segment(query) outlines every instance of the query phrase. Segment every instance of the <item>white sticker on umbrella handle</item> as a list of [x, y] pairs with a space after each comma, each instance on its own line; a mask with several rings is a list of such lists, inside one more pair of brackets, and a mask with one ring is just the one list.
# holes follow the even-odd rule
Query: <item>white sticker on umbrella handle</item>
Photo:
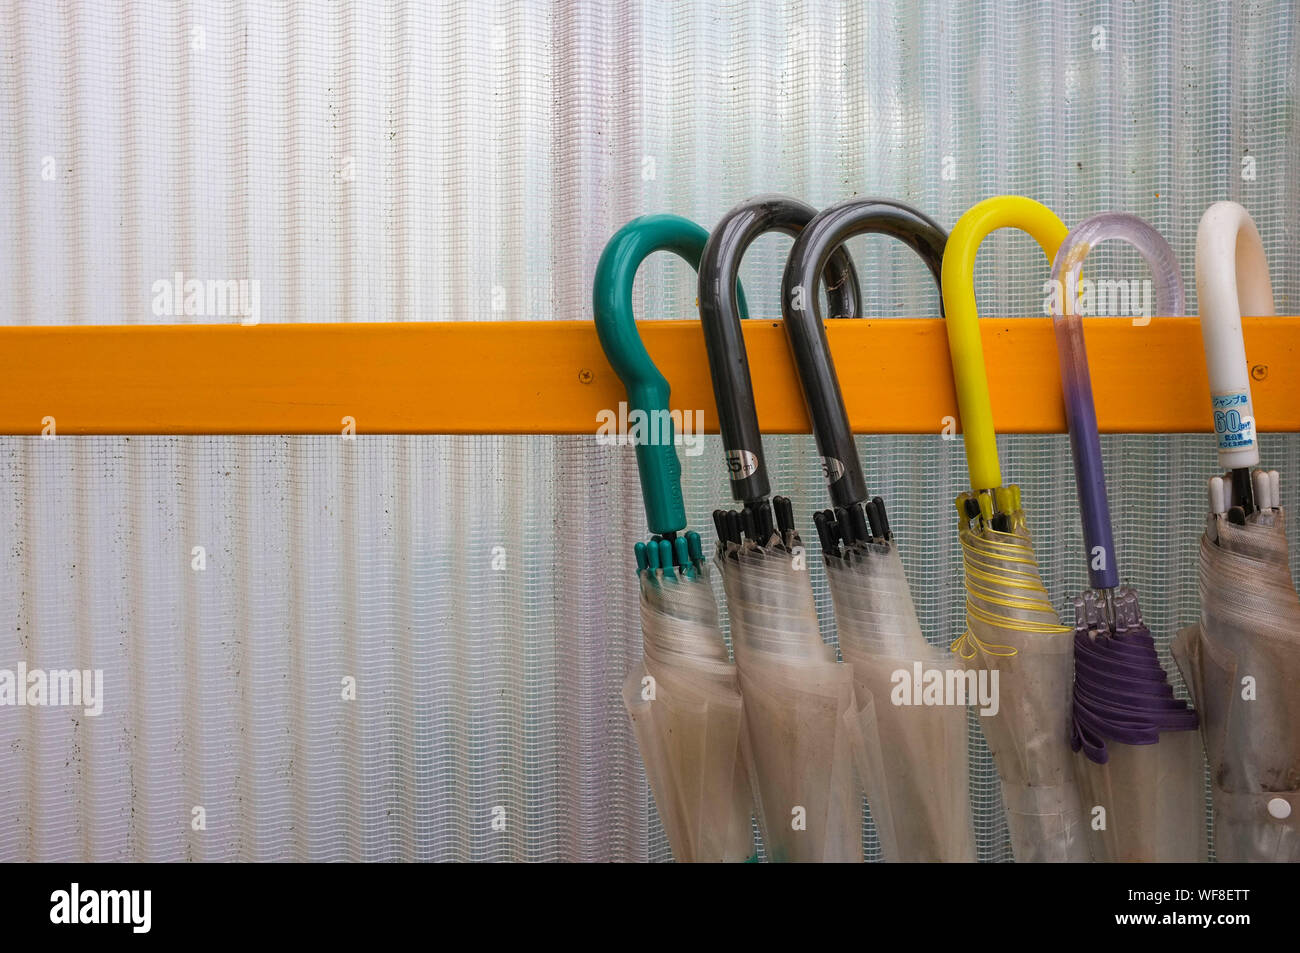
[[845, 469], [845, 465], [838, 459], [833, 457], [821, 456], [821, 461], [823, 473], [826, 483], [830, 485], [838, 481], [844, 475]]
[[727, 450], [725, 455], [730, 477], [733, 480], [743, 479], [753, 475], [757, 471], [758, 461], [756, 454], [746, 450]]
[[1218, 449], [1223, 450], [1245, 449], [1255, 445], [1255, 429], [1249, 391], [1243, 390], [1230, 393], [1212, 396], [1212, 406]]

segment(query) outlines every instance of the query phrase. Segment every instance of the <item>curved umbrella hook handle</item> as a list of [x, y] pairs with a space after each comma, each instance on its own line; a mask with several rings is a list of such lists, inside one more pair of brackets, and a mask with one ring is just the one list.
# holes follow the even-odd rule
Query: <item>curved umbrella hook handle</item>
[[941, 270], [947, 235], [935, 221], [907, 204], [884, 198], [853, 198], [829, 207], [816, 216], [798, 236], [788, 258], [782, 284], [782, 310], [822, 462], [829, 493], [835, 506], [848, 509], [868, 501], [869, 493], [822, 320], [819, 296], [807, 293], [846, 241], [861, 234], [884, 234], [898, 239], [918, 253], [941, 290]]
[[[740, 263], [747, 248], [760, 236], [772, 230], [795, 236], [817, 215], [816, 209], [798, 200], [780, 195], [764, 195], [741, 202], [727, 213], [712, 232], [699, 267], [699, 302], [733, 499], [749, 505], [765, 502], [770, 492], [739, 309], [737, 292]], [[825, 274], [830, 301], [836, 316], [853, 317], [858, 311], [859, 290], [857, 276], [847, 252], [842, 250], [831, 259]]]
[[1241, 320], [1243, 312], [1255, 316], [1272, 316], [1275, 312], [1267, 261], [1257, 227], [1248, 212], [1238, 203], [1223, 201], [1209, 206], [1198, 225], [1195, 258], [1195, 268], [1201, 327], [1209, 380], [1220, 466], [1234, 470], [1247, 469], [1260, 461]]
[[1051, 263], [1068, 230], [1048, 207], [1021, 196], [1000, 196], [983, 200], [963, 214], [950, 233], [942, 268], [942, 287], [948, 337], [972, 490], [981, 491], [998, 489], [1002, 482], [973, 281], [975, 260], [980, 243], [990, 232], [1003, 227], [1017, 227], [1035, 239]]
[[[637, 443], [636, 454], [648, 526], [653, 533], [670, 535], [684, 529], [687, 524], [680, 480], [681, 469], [675, 446], [675, 433], [669, 411], [670, 386], [648, 354], [637, 329], [632, 300], [634, 280], [641, 263], [654, 252], [671, 251], [698, 269], [709, 233], [696, 223], [676, 215], [659, 214], [639, 217], [626, 224], [608, 241], [597, 266], [593, 288], [593, 311], [599, 340], [608, 360], [626, 387], [630, 414], [636, 410], [649, 423], [647, 439]], [[746, 310], [742, 290], [737, 288], [738, 307], [742, 313]]]
[[1095, 589], [1114, 589], [1120, 584], [1108, 503], [1102, 456], [1082, 320], [1073, 304], [1084, 260], [1094, 246], [1111, 239], [1128, 243], [1139, 252], [1152, 272], [1157, 316], [1177, 316], [1185, 313], [1186, 300], [1181, 273], [1174, 252], [1159, 232], [1144, 220], [1128, 213], [1103, 213], [1087, 219], [1068, 233], [1053, 261], [1051, 307], [1058, 348], [1062, 382], [1091, 586]]

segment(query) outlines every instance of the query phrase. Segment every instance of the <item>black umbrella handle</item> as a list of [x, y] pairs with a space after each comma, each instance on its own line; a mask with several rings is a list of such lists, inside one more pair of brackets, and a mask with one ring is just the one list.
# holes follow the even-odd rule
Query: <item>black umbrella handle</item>
[[836, 507], [849, 509], [868, 501], [869, 493], [821, 317], [815, 279], [843, 250], [842, 243], [855, 236], [869, 233], [890, 235], [902, 241], [919, 254], [939, 286], [946, 234], [938, 224], [915, 208], [900, 202], [878, 198], [854, 198], [826, 208], [798, 236], [789, 257], [783, 279], [782, 304], [785, 327], [791, 343], [830, 495]]
[[[733, 498], [748, 504], [766, 500], [770, 492], [736, 292], [741, 261], [747, 248], [760, 236], [772, 230], [795, 236], [817, 214], [814, 208], [798, 200], [778, 195], [765, 195], [745, 201], [728, 212], [712, 232], [704, 250], [699, 271], [699, 304]], [[822, 267], [834, 316], [853, 317], [858, 313], [859, 283], [850, 258], [844, 250], [828, 255]]]

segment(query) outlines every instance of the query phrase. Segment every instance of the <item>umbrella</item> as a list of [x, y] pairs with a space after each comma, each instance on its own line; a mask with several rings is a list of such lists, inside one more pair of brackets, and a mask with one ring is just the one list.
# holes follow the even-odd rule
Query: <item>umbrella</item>
[[612, 237], [598, 263], [594, 286], [595, 323], [603, 349], [627, 389], [629, 414], [642, 413], [663, 424], [635, 446], [645, 507], [653, 540], [635, 545], [644, 658], [626, 677], [624, 696], [650, 785], [675, 858], [680, 861], [743, 861], [752, 854], [752, 800], [743, 753], [744, 713], [735, 668], [729, 661], [699, 534], [687, 531], [669, 404], [669, 386], [649, 357], [638, 334], [632, 308], [632, 285], [641, 262], [655, 251], [668, 250], [697, 266], [708, 235], [702, 227], [676, 216], [658, 215], [634, 219]]
[[1300, 862], [1300, 661], [1300, 605], [1289, 570], [1287, 542], [1278, 471], [1249, 470], [1260, 461], [1240, 315], [1273, 315], [1272, 291], [1260, 236], [1249, 214], [1236, 203], [1218, 202], [1205, 212], [1198, 229], [1195, 261], [1200, 314], [1220, 463], [1228, 472], [1209, 480], [1210, 511], [1199, 548], [1200, 621], [1177, 635], [1173, 652], [1200, 713], [1213, 797], [1215, 855], [1220, 862]]
[[[732, 641], [742, 689], [760, 824], [768, 854], [777, 861], [860, 861], [862, 857], [861, 787], [865, 787], [886, 858], [894, 854], [886, 800], [879, 786], [881, 764], [872, 702], [857, 695], [852, 669], [837, 662], [834, 649], [821, 639], [813, 595], [789, 499], [780, 496], [771, 501], [735, 291], [742, 253], [759, 235], [772, 230], [796, 234], [816, 213], [810, 206], [779, 196], [766, 196], [743, 203], [727, 214], [711, 234], [700, 265], [700, 307], [733, 495], [742, 505], [739, 510], [714, 512], [719, 541], [717, 560], [729, 605]], [[834, 314], [853, 314], [857, 298], [857, 280], [846, 252], [840, 252], [828, 261], [826, 280]]]
[[994, 229], [1015, 226], [1031, 234], [1051, 261], [1067, 230], [1051, 210], [1025, 197], [1004, 196], [983, 200], [964, 214], [951, 231], [942, 266], [943, 302], [972, 489], [956, 499], [965, 573], [967, 630], [951, 647], [985, 691], [996, 694], [997, 704], [981, 710], [981, 725], [999, 773], [1014, 858], [1021, 862], [1088, 861], [1069, 742], [1069, 716], [1072, 673], [1072, 631], [1061, 623], [1042, 584], [1018, 486], [1002, 485], [973, 284], [975, 258], [981, 240]]
[[923, 636], [882, 498], [869, 494], [821, 318], [818, 296], [800, 292], [813, 287], [835, 251], [853, 236], [868, 233], [888, 234], [902, 240], [920, 255], [938, 283], [947, 236], [937, 224], [908, 205], [883, 199], [866, 198], [844, 201], [821, 212], [798, 236], [788, 259], [782, 290], [783, 313], [834, 508], [814, 515], [834, 606], [841, 655], [853, 668], [859, 697], [875, 699], [887, 791], [900, 861], [974, 861], [975, 852], [969, 807], [966, 710], [964, 705], [926, 705], [921, 697], [897, 697], [892, 688], [922, 678], [960, 668], [949, 653], [930, 645]]
[[1173, 250], [1154, 228], [1136, 216], [1106, 212], [1088, 219], [1071, 231], [1056, 254], [1051, 275], [1057, 292], [1051, 297], [1091, 588], [1075, 599], [1073, 718], [1071, 745], [1077, 753], [1076, 772], [1095, 860], [1109, 862], [1197, 862], [1205, 859], [1203, 765], [1195, 712], [1177, 698], [1158, 659], [1154, 637], [1143, 622], [1136, 591], [1120, 586], [1082, 320], [1074, 304], [1083, 262], [1092, 247], [1111, 238], [1129, 243], [1143, 255], [1155, 278], [1156, 314], [1182, 315], [1185, 303], [1181, 276]]

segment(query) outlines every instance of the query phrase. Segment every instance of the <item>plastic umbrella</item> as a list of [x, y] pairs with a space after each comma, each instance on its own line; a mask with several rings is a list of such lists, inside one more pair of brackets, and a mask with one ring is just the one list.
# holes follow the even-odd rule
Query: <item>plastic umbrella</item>
[[1083, 262], [1093, 246], [1114, 238], [1136, 247], [1148, 264], [1154, 277], [1156, 314], [1181, 315], [1186, 307], [1182, 281], [1174, 252], [1156, 230], [1135, 215], [1106, 213], [1087, 219], [1070, 232], [1058, 250], [1051, 273], [1056, 292], [1051, 296], [1091, 588], [1075, 599], [1075, 663], [1072, 745], [1078, 755], [1076, 769], [1094, 860], [1109, 862], [1194, 862], [1206, 859], [1203, 765], [1195, 712], [1176, 697], [1157, 656], [1155, 641], [1143, 621], [1136, 591], [1120, 585], [1082, 320], [1076, 302]]
[[632, 311], [632, 285], [641, 262], [655, 251], [668, 250], [697, 266], [708, 232], [686, 219], [666, 214], [636, 218], [613, 236], [600, 258], [594, 284], [594, 315], [600, 341], [610, 363], [626, 386], [630, 420], [637, 413], [652, 423], [635, 447], [647, 519], [654, 538], [636, 545], [644, 660], [629, 673], [623, 691], [650, 785], [675, 858], [680, 861], [743, 861], [752, 854], [752, 801], [743, 754], [744, 711], [734, 666], [729, 661], [699, 536], [687, 529], [666, 380], [653, 364], [640, 339]]
[[1210, 511], [1199, 551], [1200, 622], [1178, 633], [1173, 652], [1200, 712], [1214, 807], [1214, 843], [1217, 860], [1224, 862], [1300, 862], [1300, 663], [1300, 605], [1289, 570], [1287, 542], [1278, 471], [1249, 470], [1260, 460], [1241, 321], [1241, 314], [1273, 315], [1272, 291], [1260, 236], [1247, 211], [1235, 203], [1219, 202], [1207, 209], [1198, 228], [1195, 265], [1200, 314], [1220, 463], [1228, 472], [1209, 480]]
[[784, 322], [793, 348], [833, 507], [815, 515], [834, 607], [842, 657], [853, 666], [859, 697], [875, 699], [887, 792], [901, 861], [974, 861], [975, 849], [969, 809], [966, 707], [925, 705], [920, 697], [892, 699], [895, 685], [912, 685], [918, 669], [926, 679], [958, 667], [950, 654], [929, 644], [922, 633], [882, 498], [869, 494], [821, 318], [818, 296], [809, 292], [837, 249], [852, 236], [868, 233], [890, 234], [918, 252], [938, 283], [947, 236], [937, 224], [910, 206], [884, 199], [851, 199], [823, 210], [799, 235], [788, 258], [782, 292]]
[[975, 258], [981, 240], [996, 228], [1017, 227], [1031, 234], [1051, 261], [1067, 231], [1050, 209], [1024, 197], [1004, 196], [981, 201], [960, 218], [950, 234], [942, 268], [943, 302], [972, 490], [958, 497], [957, 506], [965, 575], [967, 632], [953, 643], [953, 650], [997, 698], [996, 713], [981, 713], [981, 725], [999, 772], [1014, 858], [1021, 862], [1088, 861], [1069, 741], [1070, 690], [1072, 678], [1072, 631], [1061, 623], [1042, 584], [1018, 486], [1002, 485], [973, 284]]
[[[736, 288], [741, 257], [755, 238], [771, 230], [794, 234], [814, 217], [815, 209], [789, 198], [766, 196], [743, 203], [727, 214], [712, 233], [700, 266], [700, 306], [733, 493], [743, 508], [714, 514], [719, 537], [717, 560], [729, 605], [732, 641], [743, 694], [760, 822], [769, 856], [778, 861], [854, 861], [862, 859], [861, 785], [865, 785], [886, 858], [893, 858], [892, 828], [880, 779], [880, 761], [872, 703], [856, 693], [852, 668], [838, 663], [833, 648], [822, 641], [811, 587], [789, 499], [771, 500], [744, 346]], [[825, 277], [835, 314], [853, 314], [858, 284], [846, 252], [831, 256]]]

